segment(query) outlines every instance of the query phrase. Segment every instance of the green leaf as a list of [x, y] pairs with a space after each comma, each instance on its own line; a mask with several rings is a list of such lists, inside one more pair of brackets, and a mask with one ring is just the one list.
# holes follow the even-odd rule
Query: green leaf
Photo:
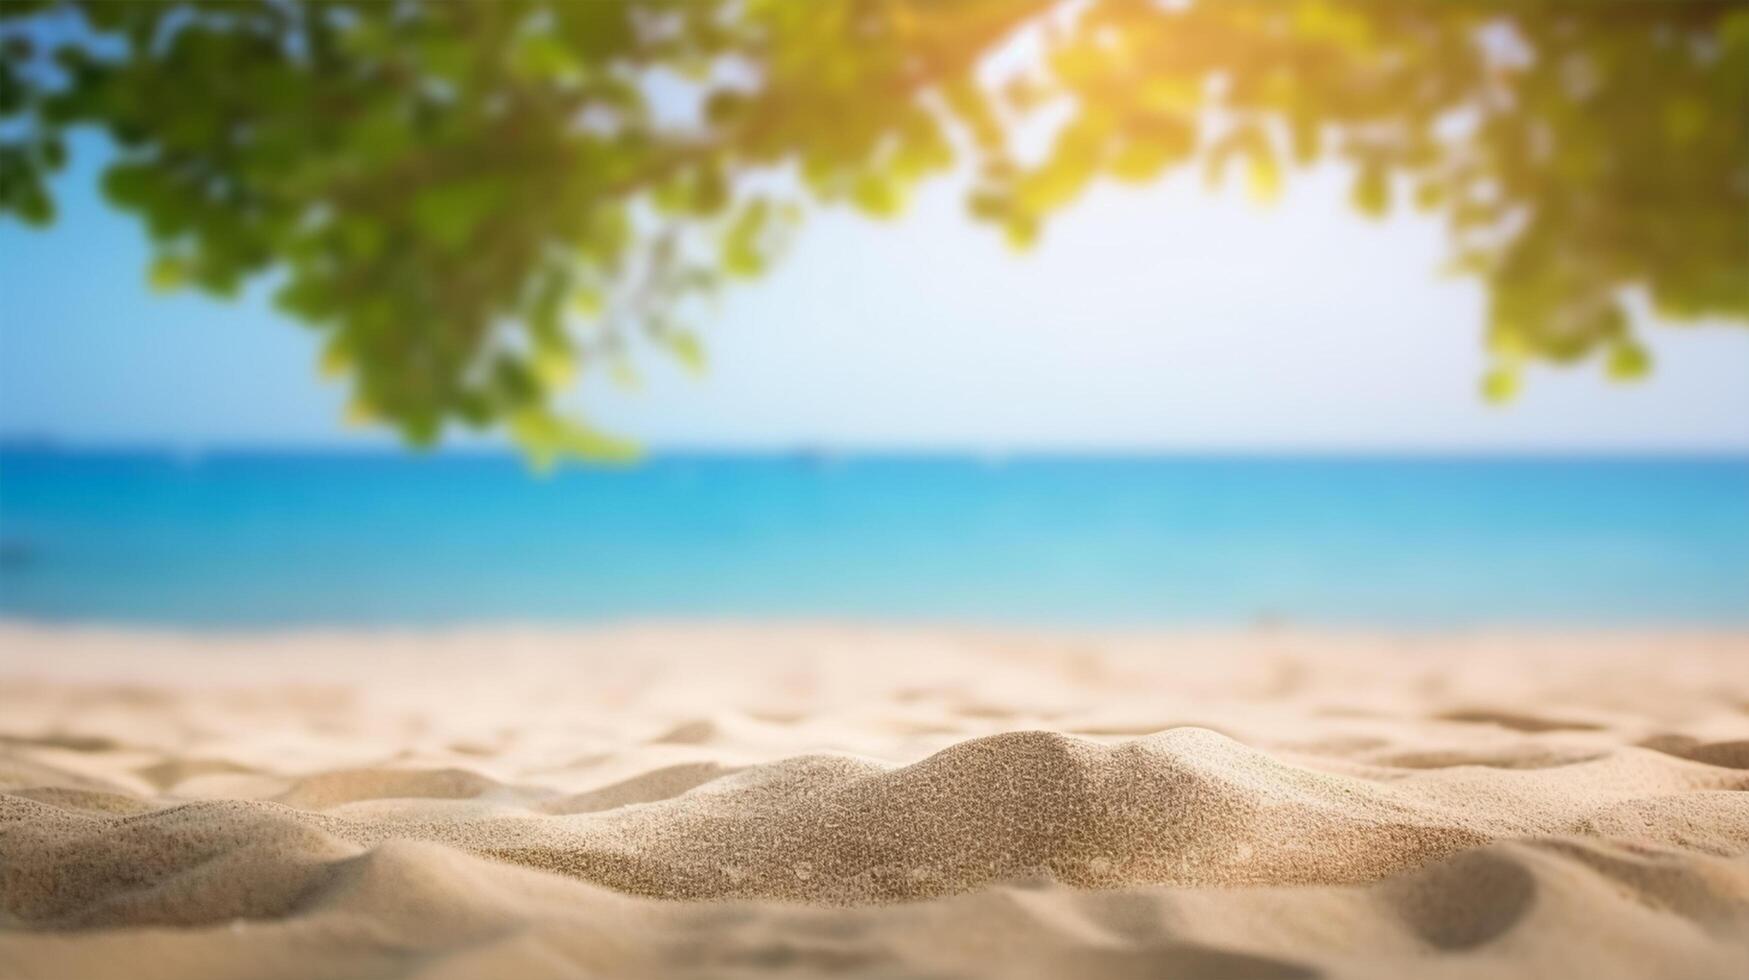
[[191, 271], [187, 260], [180, 257], [170, 256], [158, 256], [151, 263], [148, 273], [148, 284], [154, 291], [167, 292], [185, 287], [191, 281]]
[[722, 240], [722, 268], [730, 275], [748, 278], [760, 275], [765, 269], [765, 257], [762, 251], [763, 239], [770, 213], [769, 203], [762, 197], [745, 206], [728, 228]]
[[687, 331], [670, 329], [662, 333], [661, 341], [675, 358], [692, 374], [696, 376], [702, 375], [707, 367], [707, 359], [703, 346], [695, 335]]
[[577, 312], [586, 317], [593, 318], [599, 316], [605, 309], [605, 297], [600, 289], [589, 287], [580, 287], [573, 292], [571, 299], [571, 305]]
[[414, 218], [422, 232], [448, 249], [455, 249], [468, 242], [480, 224], [504, 199], [507, 189], [506, 180], [497, 176], [485, 176], [441, 185], [422, 190], [414, 199]]
[[543, 471], [549, 470], [561, 459], [576, 459], [594, 462], [627, 463], [637, 460], [642, 454], [635, 443], [594, 428], [578, 420], [565, 418], [545, 409], [532, 408], [516, 411], [509, 420], [510, 435], [528, 454], [536, 468]]
[[528, 79], [565, 79], [575, 76], [580, 70], [580, 62], [571, 50], [562, 40], [548, 32], [535, 32], [524, 36], [519, 40], [512, 56], [512, 68], [521, 76]]
[[1373, 218], [1382, 218], [1387, 214], [1391, 203], [1390, 185], [1387, 172], [1381, 164], [1369, 163], [1362, 166], [1357, 176], [1351, 192], [1351, 200], [1354, 206], [1364, 214]]
[[1498, 367], [1486, 372], [1481, 383], [1481, 392], [1485, 400], [1493, 404], [1502, 405], [1510, 402], [1516, 398], [1520, 387], [1520, 374], [1516, 368], [1506, 367]]
[[887, 218], [895, 216], [902, 211], [904, 200], [902, 189], [896, 179], [873, 172], [865, 172], [856, 179], [851, 199], [861, 211], [873, 216]]
[[1608, 373], [1611, 378], [1618, 381], [1631, 381], [1640, 379], [1649, 373], [1651, 362], [1650, 354], [1642, 345], [1628, 341], [1622, 341], [1611, 346], [1607, 367]]
[[1272, 153], [1265, 147], [1254, 151], [1249, 156], [1247, 168], [1247, 190], [1252, 199], [1260, 203], [1272, 203], [1280, 197], [1282, 183], [1281, 170]]

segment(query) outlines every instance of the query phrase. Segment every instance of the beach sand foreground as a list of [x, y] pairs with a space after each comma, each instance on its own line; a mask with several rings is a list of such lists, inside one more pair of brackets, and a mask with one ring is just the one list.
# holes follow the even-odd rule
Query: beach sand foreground
[[1386, 635], [1277, 631], [1075, 636], [821, 626], [658, 625], [584, 631], [304, 632], [207, 635], [0, 625], [0, 978], [917, 976], [1270, 978], [1502, 976], [1749, 977], [1749, 636], [1699, 633]]

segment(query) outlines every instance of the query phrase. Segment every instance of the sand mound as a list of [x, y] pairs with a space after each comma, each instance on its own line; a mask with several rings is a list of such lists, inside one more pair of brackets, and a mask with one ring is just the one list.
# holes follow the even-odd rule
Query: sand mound
[[[1043, 644], [961, 635], [722, 630], [519, 639], [485, 671], [465, 634], [372, 643], [374, 658], [356, 657], [346, 638], [169, 645], [162, 637], [28, 631], [3, 629], [0, 695], [0, 977], [730, 976], [760, 974], [1275, 977], [1443, 975], [1740, 976], [1749, 970], [1749, 776], [1743, 640], [1452, 640], [1410, 648], [1363, 638], [1104, 639]], [[284, 681], [315, 671], [345, 697], [315, 699]]]

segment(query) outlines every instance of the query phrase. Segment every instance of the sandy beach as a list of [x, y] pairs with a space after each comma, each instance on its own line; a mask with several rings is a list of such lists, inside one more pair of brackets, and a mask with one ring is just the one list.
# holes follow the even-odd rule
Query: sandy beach
[[1736, 978], [1749, 973], [1749, 640], [1731, 634], [1315, 633], [1290, 630], [1091, 636], [829, 626], [652, 625], [588, 631], [306, 632], [202, 635], [12, 624], [0, 627], [0, 975], [8, 978], [913, 976], [1320, 977], [1486, 976]]

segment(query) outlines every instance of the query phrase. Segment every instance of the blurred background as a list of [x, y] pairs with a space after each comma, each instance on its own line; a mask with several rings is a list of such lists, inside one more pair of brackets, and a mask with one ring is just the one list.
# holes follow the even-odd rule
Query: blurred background
[[19, 4], [0, 7], [0, 615], [199, 628], [806, 617], [1121, 627], [1279, 623], [1392, 627], [1745, 625], [1749, 613], [1749, 11], [1730, 4], [746, 2]]

